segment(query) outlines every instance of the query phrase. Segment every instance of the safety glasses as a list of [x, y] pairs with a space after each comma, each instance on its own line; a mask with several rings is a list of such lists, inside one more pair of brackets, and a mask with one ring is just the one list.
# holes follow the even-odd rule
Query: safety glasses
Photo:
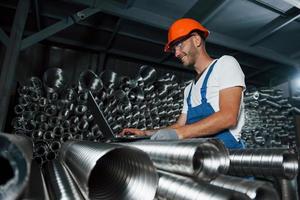
[[185, 41], [189, 39], [190, 37], [195, 36], [194, 34], [190, 34], [184, 37], [179, 39], [172, 44], [169, 46], [171, 46], [170, 51], [171, 49], [171, 53], [175, 54], [176, 50], [178, 50], [182, 51], [184, 46], [185, 45], [183, 45]]

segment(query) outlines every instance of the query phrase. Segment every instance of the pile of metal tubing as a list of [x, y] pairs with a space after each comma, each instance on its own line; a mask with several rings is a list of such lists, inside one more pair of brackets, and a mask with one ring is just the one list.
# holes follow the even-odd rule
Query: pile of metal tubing
[[[202, 199], [213, 200], [241, 200], [245, 199], [268, 200], [287, 199], [291, 197], [297, 199], [295, 186], [291, 184], [298, 174], [298, 160], [296, 154], [282, 149], [258, 149], [228, 150], [218, 139], [199, 139], [175, 141], [153, 141], [149, 140], [123, 143], [107, 143], [73, 140], [65, 142], [60, 149], [57, 159], [50, 161], [38, 168], [32, 154], [33, 144], [26, 136], [0, 133], [0, 163], [1, 167], [0, 186], [0, 199], [32, 198], [43, 199], [138, 199], [166, 199], [179, 200], [183, 199], [192, 200]], [[278, 185], [274, 184], [277, 180]]]
[[[131, 78], [122, 76], [112, 71], [103, 71], [99, 76], [90, 70], [81, 73], [75, 86], [70, 87], [64, 71], [59, 68], [51, 68], [45, 72], [42, 80], [36, 77], [32, 77], [18, 88], [18, 101], [14, 108], [15, 116], [11, 123], [14, 134], [1, 134], [0, 157], [1, 174], [0, 187], [0, 199], [16, 199], [21, 196], [28, 198], [36, 196], [40, 199], [67, 199], [211, 199], [281, 199], [296, 198], [294, 181], [298, 172], [298, 159], [293, 151], [294, 129], [291, 114], [295, 108], [283, 97], [281, 91], [266, 88], [255, 91], [248, 91], [245, 95], [246, 123], [242, 135], [250, 149], [242, 150], [227, 150], [220, 141], [213, 139], [200, 139], [177, 141], [144, 141], [110, 144], [104, 137], [87, 106], [88, 93], [90, 90], [116, 135], [124, 127], [147, 129], [162, 128], [175, 122], [179, 115], [183, 104], [183, 90], [189, 82], [178, 83], [174, 75], [168, 73], [159, 78], [153, 66], [141, 66], [138, 76]], [[31, 179], [32, 174], [39, 178], [35, 180]], [[41, 167], [36, 167], [36, 162]]]
[[287, 98], [283, 97], [283, 91], [278, 89], [268, 88], [262, 88], [258, 89], [254, 89], [246, 91], [244, 99], [245, 107], [245, 124], [242, 131], [242, 138], [246, 141], [247, 147], [252, 148], [287, 148], [296, 150], [296, 132], [294, 124], [294, 119], [293, 115], [297, 112], [298, 108], [293, 106], [292, 102]]
[[144, 65], [140, 69], [139, 73], [136, 77], [132, 78], [121, 76], [114, 72], [109, 70], [101, 72], [99, 76], [89, 70], [81, 73], [75, 86], [71, 87], [64, 71], [60, 68], [50, 68], [44, 74], [42, 80], [37, 77], [32, 77], [18, 87], [17, 93], [18, 95], [16, 104], [14, 108], [15, 116], [11, 122], [13, 132], [18, 135], [26, 135], [32, 139], [34, 146], [33, 153], [35, 158], [38, 163], [43, 164], [56, 158], [59, 150], [63, 143], [71, 139], [105, 142], [105, 140], [99, 126], [94, 122], [94, 117], [88, 109], [87, 102], [88, 92], [91, 91], [98, 105], [103, 112], [107, 120], [116, 135], [125, 127], [145, 129], [161, 128], [175, 122], [179, 115], [182, 107], [182, 101], [183, 89], [187, 83], [178, 83], [175, 76], [171, 74], [167, 74], [157, 79], [157, 72], [153, 67]]
[[32, 143], [26, 136], [22, 136], [0, 133], [0, 164], [1, 168], [0, 177], [0, 199], [6, 200], [23, 199], [49, 199], [53, 200], [62, 199], [134, 199], [138, 200], [143, 199], [151, 200], [154, 199], [158, 183], [158, 177], [157, 172], [152, 162], [145, 152], [138, 149], [115, 144], [99, 143], [88, 141], [69, 141], [63, 144], [57, 159], [50, 161], [39, 167], [32, 158]]

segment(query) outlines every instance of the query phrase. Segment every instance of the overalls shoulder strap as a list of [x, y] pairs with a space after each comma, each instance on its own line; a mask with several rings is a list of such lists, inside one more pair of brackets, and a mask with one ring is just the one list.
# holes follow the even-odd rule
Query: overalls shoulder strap
[[[201, 93], [201, 102], [207, 102], [206, 94], [207, 90], [207, 85], [208, 79], [217, 61], [218, 60], [215, 60], [211, 67], [209, 69], [205, 77], [200, 91]], [[191, 105], [191, 93], [193, 85], [193, 83], [192, 81], [189, 93], [187, 98], [187, 102], [189, 107], [193, 107]]]
[[210, 76], [217, 61], [218, 60], [215, 60], [209, 69], [205, 77], [200, 91], [201, 93], [201, 102], [207, 102], [206, 93], [207, 95], [207, 83]]

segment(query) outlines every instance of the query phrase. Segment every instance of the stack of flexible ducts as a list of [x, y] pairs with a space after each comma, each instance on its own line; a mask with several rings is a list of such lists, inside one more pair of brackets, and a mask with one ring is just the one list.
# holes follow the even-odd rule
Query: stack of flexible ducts
[[64, 199], [61, 197], [67, 197], [70, 199], [119, 199], [130, 199], [134, 200], [147, 199], [152, 200], [156, 193], [158, 181], [158, 176], [153, 164], [147, 154], [136, 148], [127, 147], [115, 144], [88, 142], [90, 141], [69, 141], [62, 146], [60, 154], [59, 161], [50, 163], [46, 165], [44, 171], [48, 180], [47, 184], [56, 197], [52, 199]]
[[89, 90], [96, 95], [102, 90], [103, 86], [101, 79], [96, 74], [91, 71], [85, 71], [81, 73], [76, 86], [72, 88], [68, 87], [65, 71], [59, 68], [49, 68], [44, 74], [43, 81], [36, 77], [32, 77], [23, 85], [18, 88], [18, 103], [14, 109], [16, 116], [11, 122], [14, 134], [25, 135], [32, 139], [34, 146], [34, 158], [41, 164], [54, 159], [57, 155], [62, 143], [72, 139], [96, 141], [102, 141], [103, 136], [97, 124], [93, 121], [94, 117], [89, 111], [87, 107], [87, 99]]
[[[156, 196], [159, 199], [255, 199], [257, 200], [280, 199], [274, 185], [270, 183], [269, 179], [265, 181], [252, 180], [256, 177], [262, 178], [261, 174], [268, 175], [263, 178], [274, 178], [282, 177], [292, 179], [296, 177], [298, 173], [298, 160], [294, 153], [278, 150], [273, 152], [265, 149], [261, 149], [256, 151], [252, 150], [251, 156], [246, 156], [250, 152], [247, 150], [228, 151], [221, 142], [215, 139], [192, 139], [194, 140], [172, 141], [141, 141], [129, 143], [121, 143], [121, 144], [138, 148], [147, 153], [159, 171], [159, 184]], [[238, 159], [239, 154], [244, 154], [245, 158]], [[260, 161], [256, 158], [255, 156], [259, 157]]]
[[156, 193], [158, 182], [158, 177], [156, 169], [147, 154], [137, 148], [127, 147], [115, 144], [99, 143], [87, 141], [69, 141], [63, 144], [60, 150], [59, 159], [50, 161], [46, 163], [40, 168], [32, 158], [33, 154], [32, 149], [32, 143], [28, 137], [1, 133], [0, 136], [0, 162], [1, 166], [0, 175], [0, 199], [6, 200], [29, 199], [48, 199], [53, 200], [64, 199], [104, 199], [109, 200], [120, 199], [145, 199], [152, 200]]
[[293, 113], [297, 112], [297, 108], [292, 106], [291, 101], [288, 99], [283, 97], [283, 93], [282, 90], [269, 88], [262, 88], [258, 90], [254, 89], [246, 91], [244, 99], [245, 107], [245, 124], [242, 131], [242, 136], [246, 143], [249, 148], [287, 148], [296, 150], [295, 128], [293, 118]]
[[175, 76], [171, 74], [166, 74], [158, 79], [156, 70], [152, 66], [142, 65], [136, 78], [130, 78], [126, 76], [122, 76], [112, 71], [108, 70], [101, 72], [99, 76], [90, 70], [82, 72], [78, 78], [78, 82], [70, 88], [65, 73], [61, 68], [50, 68], [44, 74], [42, 80], [36, 77], [32, 77], [26, 82], [18, 88], [18, 102], [14, 109], [15, 115], [11, 123], [14, 133], [29, 136], [34, 141], [34, 158], [40, 163], [44, 163], [55, 158], [62, 143], [71, 139], [95, 141], [104, 141], [103, 134], [98, 124], [94, 122], [94, 117], [88, 109], [87, 100], [89, 91], [91, 91], [97, 103], [115, 134], [119, 132], [125, 127], [145, 129], [161, 128], [174, 123], [177, 119], [180, 113], [183, 102], [183, 89], [187, 83], [178, 83]]

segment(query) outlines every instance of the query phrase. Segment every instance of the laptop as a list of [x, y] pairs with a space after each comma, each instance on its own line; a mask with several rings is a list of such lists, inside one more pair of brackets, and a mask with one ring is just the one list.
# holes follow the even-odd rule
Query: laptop
[[145, 136], [127, 135], [121, 136], [114, 134], [114, 133], [106, 119], [101, 110], [97, 104], [91, 92], [89, 90], [88, 94], [88, 98], [87, 105], [88, 109], [94, 117], [94, 123], [96, 123], [103, 134], [104, 138], [107, 142], [126, 142], [139, 140], [146, 139], [150, 139], [150, 136]]

